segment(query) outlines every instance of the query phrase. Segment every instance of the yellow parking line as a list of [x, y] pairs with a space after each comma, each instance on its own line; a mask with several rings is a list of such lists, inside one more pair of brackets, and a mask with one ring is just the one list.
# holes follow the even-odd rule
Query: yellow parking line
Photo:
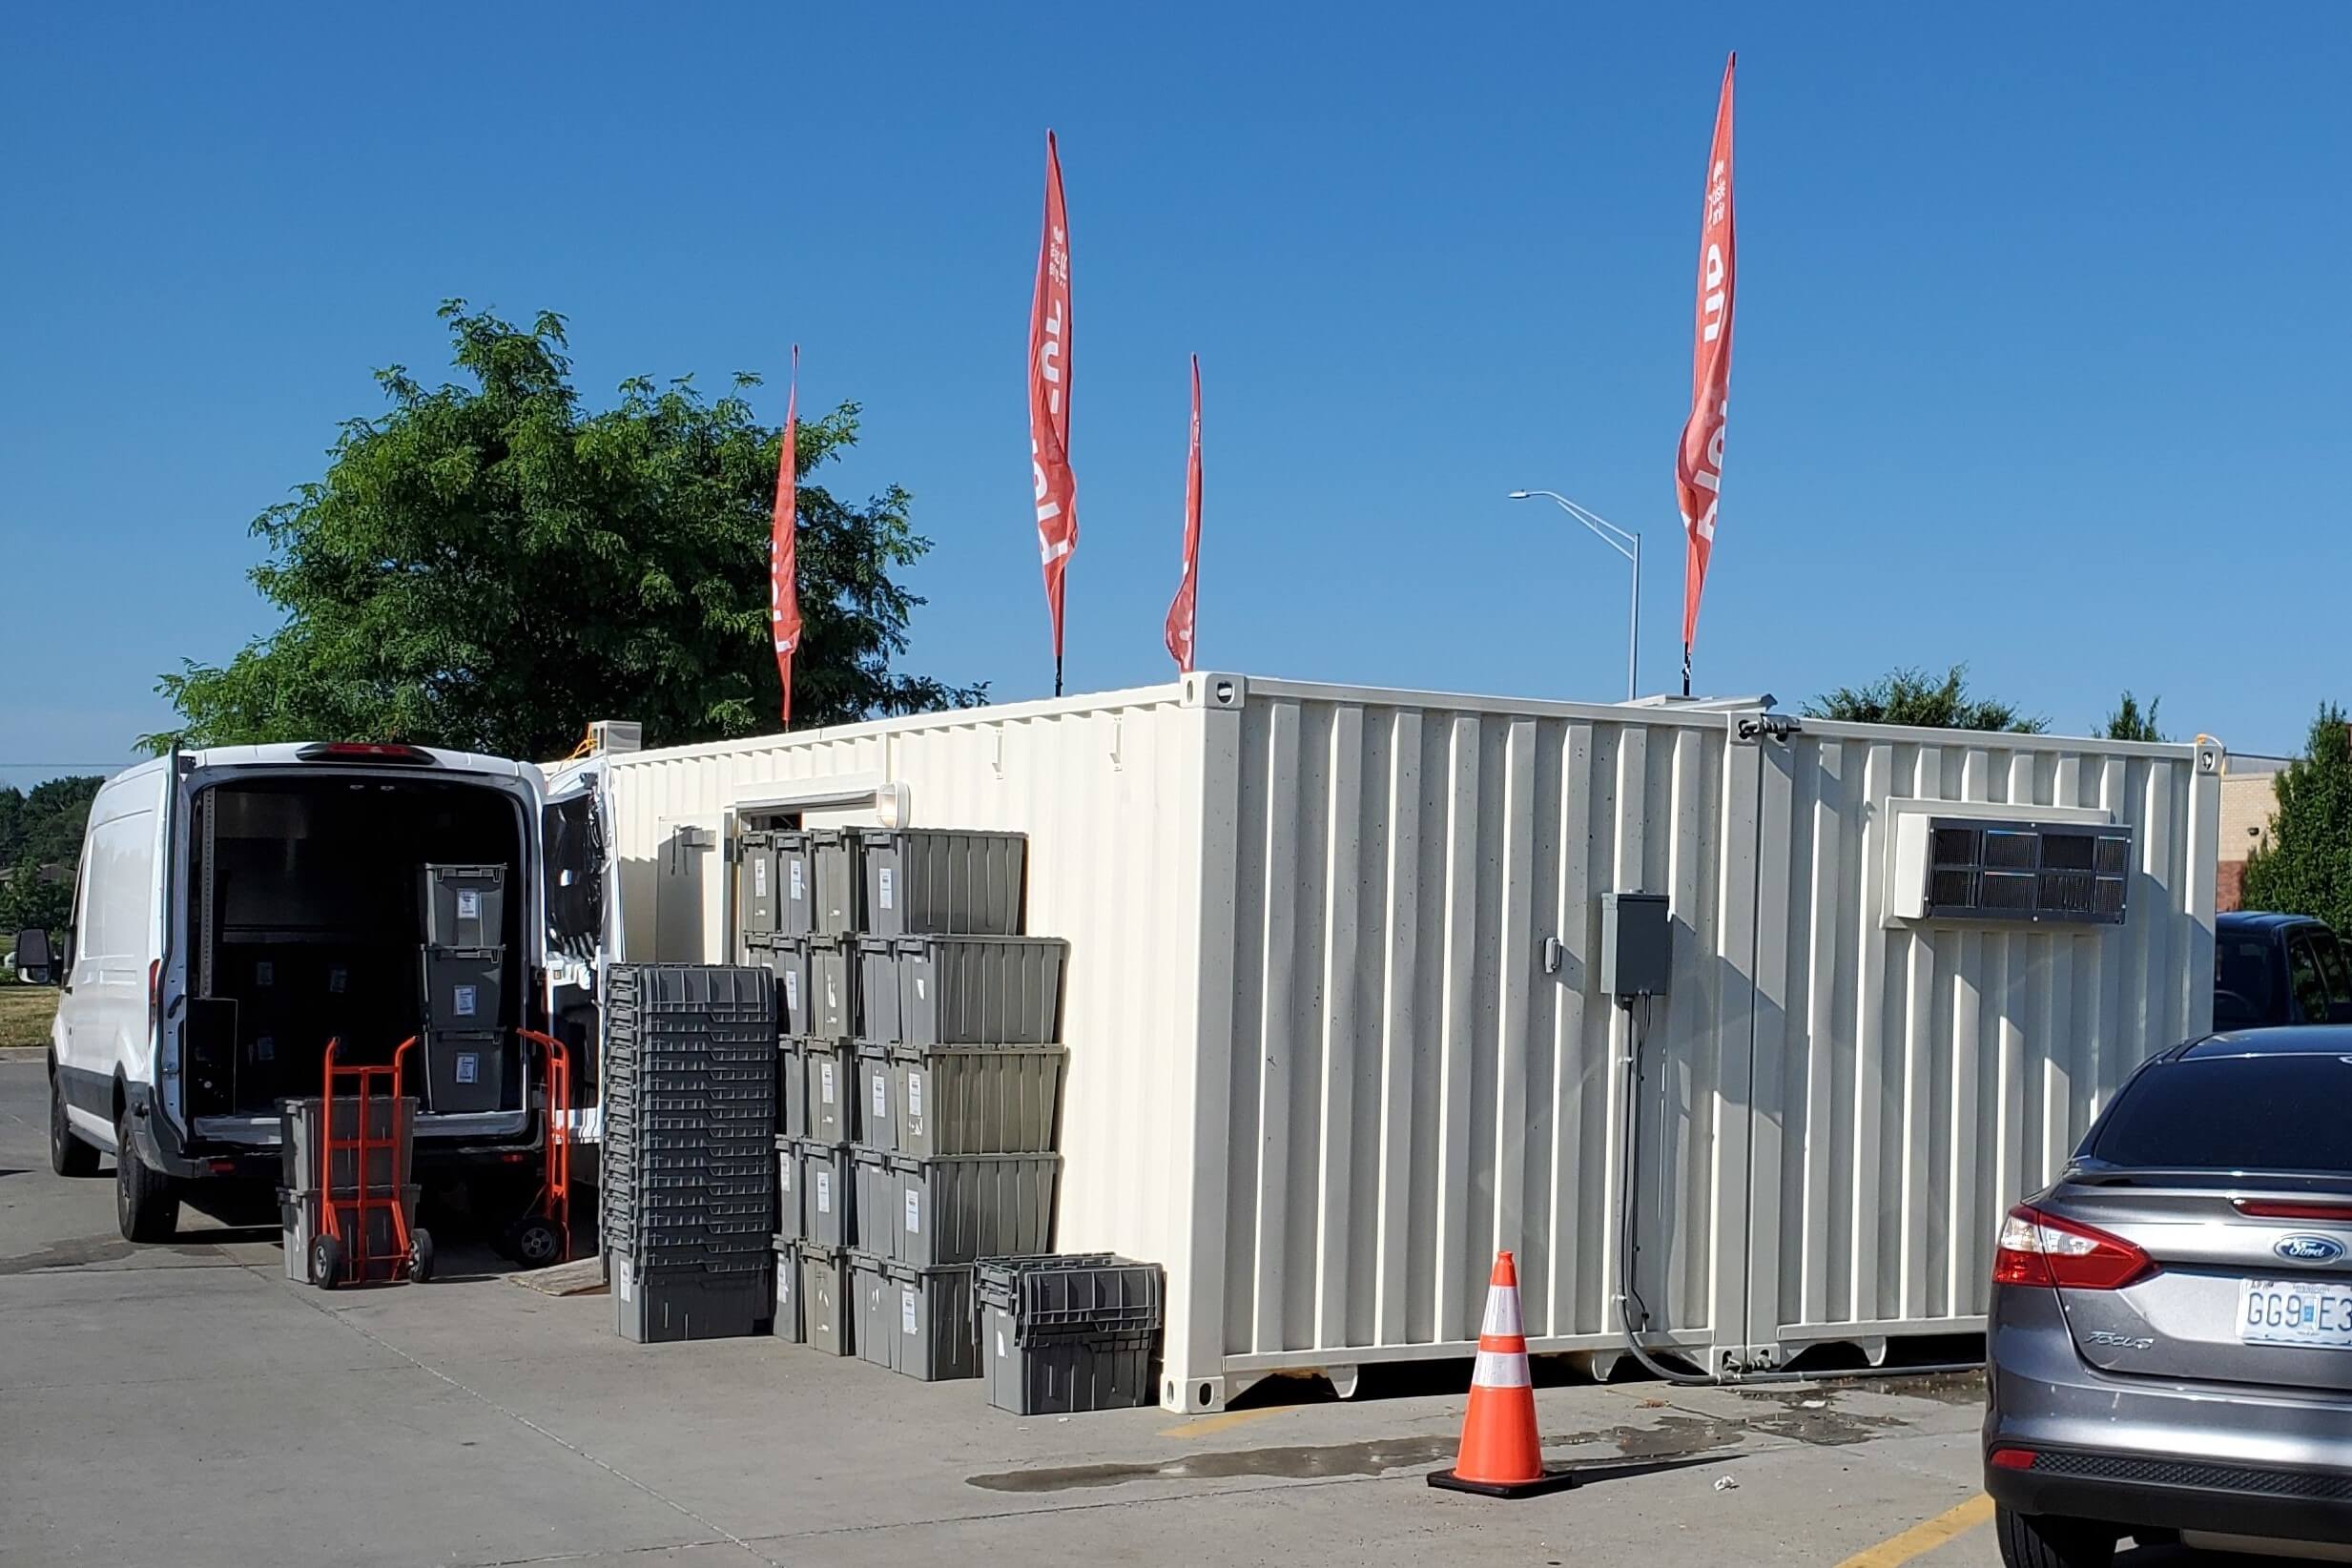
[[1897, 1568], [1991, 1518], [1994, 1505], [1989, 1496], [1981, 1495], [1843, 1560], [1836, 1568]]
[[1231, 1411], [1197, 1417], [1159, 1433], [1163, 1437], [1186, 1438], [1209, 1435], [1253, 1420], [1282, 1413], [1282, 1407], [1269, 1407]]

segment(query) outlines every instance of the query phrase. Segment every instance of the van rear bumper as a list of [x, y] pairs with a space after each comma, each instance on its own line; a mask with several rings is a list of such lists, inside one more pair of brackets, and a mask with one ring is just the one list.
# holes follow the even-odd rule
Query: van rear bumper
[[[168, 1118], [156, 1113], [152, 1085], [126, 1084], [124, 1091], [134, 1141], [139, 1157], [154, 1168], [178, 1180], [255, 1178], [279, 1179], [283, 1160], [278, 1144], [250, 1144], [199, 1136], [187, 1138]], [[420, 1172], [529, 1164], [542, 1147], [535, 1122], [527, 1119], [521, 1132], [501, 1137], [427, 1135], [421, 1127], [413, 1151], [413, 1166]], [[107, 1085], [105, 1097], [111, 1107], [111, 1081], [98, 1081]]]

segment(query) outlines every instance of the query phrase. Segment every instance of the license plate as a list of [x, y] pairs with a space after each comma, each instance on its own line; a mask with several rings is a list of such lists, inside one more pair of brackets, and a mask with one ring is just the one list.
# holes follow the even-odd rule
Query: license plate
[[2334, 1281], [2249, 1279], [2242, 1284], [2239, 1322], [2241, 1343], [2281, 1345], [2352, 1350], [2352, 1282]]

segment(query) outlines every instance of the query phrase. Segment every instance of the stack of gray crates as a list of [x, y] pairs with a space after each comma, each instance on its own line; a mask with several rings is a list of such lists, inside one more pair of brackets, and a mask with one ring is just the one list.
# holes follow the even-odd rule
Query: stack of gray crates
[[425, 939], [422, 951], [426, 1104], [437, 1115], [505, 1109], [510, 1070], [520, 1091], [519, 1069], [510, 1069], [512, 1039], [505, 1029], [504, 924], [505, 870], [503, 866], [426, 864], [422, 875]]
[[[976, 1375], [980, 1370], [972, 1337], [972, 1264], [984, 1255], [1044, 1250], [1051, 1239], [1060, 1158], [1054, 1152], [1064, 1050], [1058, 1042], [1063, 941], [1022, 936], [1026, 840], [1007, 832], [871, 830], [804, 836], [809, 885], [819, 894], [805, 949], [784, 933], [770, 946], [792, 1029], [781, 1043], [778, 1269], [795, 1281], [794, 1319], [779, 1306], [775, 1333], [927, 1379]], [[779, 865], [796, 850], [789, 834], [775, 836]]]
[[322, 1224], [321, 1197], [331, 1193], [347, 1238], [346, 1255], [356, 1261], [360, 1246], [347, 1228], [363, 1222], [367, 1225], [366, 1248], [375, 1279], [392, 1278], [406, 1265], [388, 1207], [359, 1205], [362, 1179], [368, 1196], [383, 1197], [398, 1189], [405, 1224], [414, 1231], [420, 1189], [410, 1179], [417, 1098], [375, 1094], [365, 1101], [370, 1146], [364, 1171], [358, 1146], [362, 1101], [357, 1096], [339, 1096], [332, 1102], [337, 1150], [330, 1169], [321, 1170], [321, 1112], [327, 1103], [316, 1096], [279, 1101], [282, 1185], [278, 1190], [287, 1278], [311, 1283], [310, 1248]]
[[980, 1353], [991, 1404], [1021, 1415], [1062, 1414], [1156, 1404], [1164, 1318], [1164, 1287], [1161, 1268], [1104, 1253], [983, 1260], [978, 1267], [975, 1294]]
[[774, 1313], [771, 1237], [777, 1196], [773, 1148], [775, 1125], [775, 1028], [771, 976], [760, 968], [645, 964], [614, 966], [608, 980], [603, 1090], [606, 1123], [601, 1207], [618, 1332], [642, 1342], [743, 1336], [760, 1331]]

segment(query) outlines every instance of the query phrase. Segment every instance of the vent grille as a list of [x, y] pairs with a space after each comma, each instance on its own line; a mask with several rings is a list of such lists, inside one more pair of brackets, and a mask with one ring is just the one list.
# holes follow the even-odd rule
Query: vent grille
[[2126, 917], [2132, 859], [2132, 829], [2128, 826], [1965, 821], [1947, 818], [1930, 821], [1925, 918], [2035, 922], [2121, 923]]

